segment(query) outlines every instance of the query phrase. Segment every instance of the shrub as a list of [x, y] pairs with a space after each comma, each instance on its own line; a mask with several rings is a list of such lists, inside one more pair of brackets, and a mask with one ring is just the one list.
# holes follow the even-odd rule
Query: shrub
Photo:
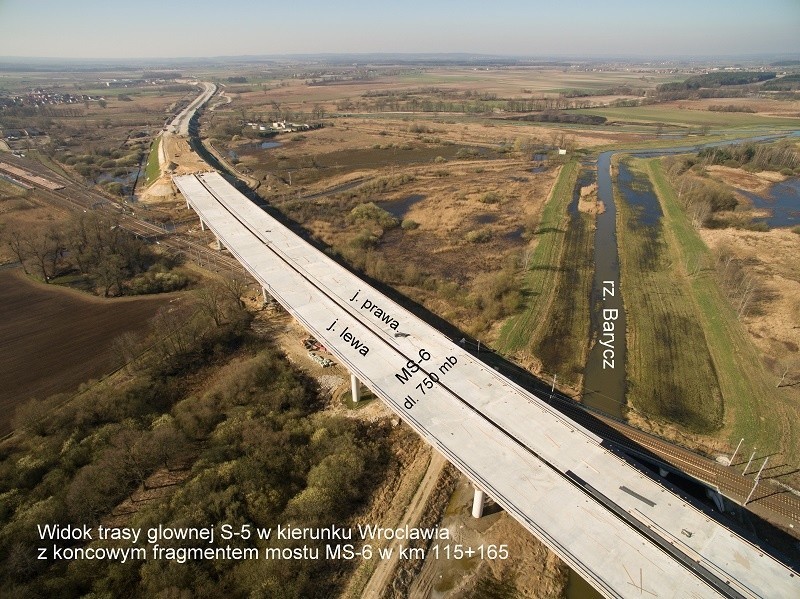
[[457, 159], [464, 159], [475, 158], [479, 156], [480, 154], [478, 150], [473, 148], [461, 148], [456, 154]]
[[768, 232], [770, 229], [769, 225], [763, 221], [751, 221], [751, 222], [740, 224], [739, 228], [746, 230], [760, 232]]
[[350, 240], [349, 245], [354, 248], [365, 250], [376, 247], [379, 240], [379, 238], [370, 231], [362, 231]]
[[396, 227], [400, 224], [398, 220], [388, 212], [372, 202], [368, 202], [357, 206], [351, 210], [349, 217], [350, 222], [356, 222], [368, 220], [374, 222], [384, 229], [390, 229]]
[[420, 225], [416, 221], [409, 219], [404, 219], [401, 224], [401, 228], [404, 230], [412, 230], [417, 229]]
[[498, 193], [494, 192], [489, 192], [480, 197], [479, 201], [486, 204], [496, 204], [500, 202], [502, 198]]
[[492, 235], [491, 231], [487, 229], [480, 229], [469, 231], [465, 236], [466, 240], [471, 243], [483, 243], [487, 242], [491, 239]]
[[156, 272], [150, 271], [134, 278], [129, 285], [131, 295], [151, 294], [175, 291], [185, 288], [188, 283], [188, 279], [184, 274], [175, 272]]

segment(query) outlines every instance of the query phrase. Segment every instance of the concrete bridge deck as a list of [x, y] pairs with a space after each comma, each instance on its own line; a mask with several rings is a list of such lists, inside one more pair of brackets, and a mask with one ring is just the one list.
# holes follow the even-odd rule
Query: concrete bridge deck
[[606, 597], [663, 597], [800, 597], [799, 575], [642, 473], [623, 458], [602, 446], [599, 439], [536, 397], [493, 371], [458, 345], [318, 251], [244, 197], [221, 176], [214, 172], [174, 177], [175, 184], [206, 225], [270, 294], [415, 430]]

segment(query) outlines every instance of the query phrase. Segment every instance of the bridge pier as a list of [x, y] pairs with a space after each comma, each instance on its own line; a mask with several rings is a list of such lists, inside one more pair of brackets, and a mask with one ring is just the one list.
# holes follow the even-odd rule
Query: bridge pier
[[670, 472], [666, 469], [662, 467], [659, 467], [659, 473], [662, 478], [666, 478], [666, 477], [669, 473]]
[[721, 495], [718, 490], [706, 487], [706, 493], [707, 497], [713, 501], [720, 513], [725, 513], [725, 508], [723, 499]]
[[351, 373], [351, 394], [353, 403], [358, 403], [360, 400], [360, 381], [355, 375]]
[[266, 287], [262, 287], [262, 292], [263, 302], [266, 304], [268, 301], [268, 296]]
[[474, 488], [474, 496], [472, 510], [472, 516], [477, 519], [482, 517], [484, 507], [485, 499], [485, 493], [476, 486]]
[[223, 246], [219, 237], [216, 237], [216, 248], [218, 251], [222, 251], [223, 247]]
[[200, 220], [201, 231], [205, 231], [205, 226], [204, 222], [201, 217]]

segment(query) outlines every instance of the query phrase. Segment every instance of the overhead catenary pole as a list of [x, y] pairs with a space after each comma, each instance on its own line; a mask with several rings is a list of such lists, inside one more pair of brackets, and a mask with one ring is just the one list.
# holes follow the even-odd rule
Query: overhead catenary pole
[[752, 488], [744, 503], [745, 506], [750, 500], [755, 490], [759, 483], [761, 474], [768, 460], [769, 456], [767, 456], [764, 461], [755, 478], [753, 487]]
[[752, 461], [754, 457], [756, 452], [756, 448], [754, 448], [753, 452], [750, 457], [743, 471], [743, 476], [744, 476], [749, 468]]
[[733, 464], [735, 457], [739, 450], [744, 440], [744, 438], [742, 438], [736, 448], [729, 460], [729, 466], [733, 465]]

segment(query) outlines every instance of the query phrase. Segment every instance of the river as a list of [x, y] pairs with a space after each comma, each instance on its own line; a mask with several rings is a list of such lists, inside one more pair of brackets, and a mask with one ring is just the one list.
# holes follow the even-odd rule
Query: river
[[[800, 130], [784, 134], [766, 135], [663, 149], [642, 149], [616, 150], [600, 153], [597, 162], [598, 199], [605, 205], [605, 211], [597, 217], [594, 250], [595, 271], [590, 301], [592, 307], [590, 331], [592, 343], [584, 373], [584, 404], [619, 419], [624, 416], [626, 381], [626, 328], [624, 306], [624, 290], [620, 288], [620, 269], [616, 225], [617, 208], [614, 200], [611, 166], [614, 155], [623, 154], [646, 158], [697, 152], [705, 148], [756, 142], [773, 141], [783, 138], [800, 136]], [[636, 202], [645, 209], [660, 214], [658, 198], [652, 190], [645, 192], [633, 189], [632, 180], [617, 181], [622, 197], [636, 197]]]

